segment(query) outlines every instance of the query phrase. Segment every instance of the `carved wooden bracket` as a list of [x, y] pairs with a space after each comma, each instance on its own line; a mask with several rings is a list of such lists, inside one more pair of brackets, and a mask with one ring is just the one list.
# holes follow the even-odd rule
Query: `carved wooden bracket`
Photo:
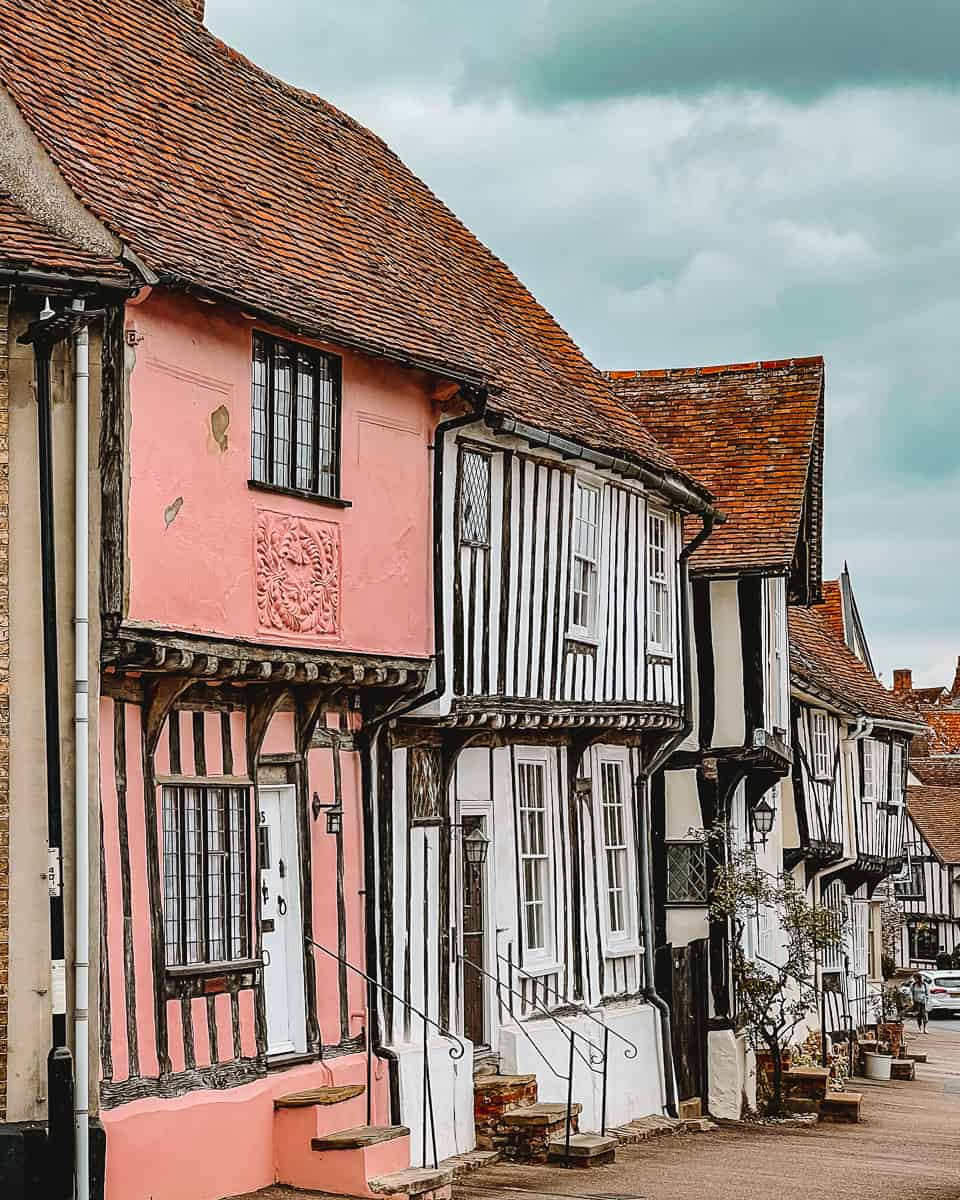
[[260, 753], [270, 722], [282, 703], [292, 693], [287, 688], [274, 688], [252, 685], [245, 691], [248, 704], [246, 725], [248, 768], [249, 777], [255, 780]]
[[144, 683], [144, 728], [145, 748], [148, 759], [153, 755], [165, 722], [174, 705], [181, 695], [197, 681], [192, 676], [159, 676]]

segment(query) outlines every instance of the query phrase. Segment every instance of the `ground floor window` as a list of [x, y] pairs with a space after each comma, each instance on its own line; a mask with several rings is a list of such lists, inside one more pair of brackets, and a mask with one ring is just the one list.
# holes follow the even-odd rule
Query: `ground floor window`
[[249, 794], [246, 788], [166, 786], [162, 790], [162, 803], [165, 959], [168, 966], [184, 966], [235, 961], [249, 957], [249, 859], [248, 848]]
[[679, 842], [666, 844], [667, 868], [666, 901], [669, 904], [689, 904], [706, 905], [707, 899], [706, 846], [701, 842]]
[[909, 950], [911, 959], [934, 962], [939, 951], [939, 928], [937, 922], [925, 921], [917, 921], [908, 923], [908, 930]]
[[545, 762], [525, 760], [517, 763], [517, 788], [523, 944], [527, 955], [548, 957], [552, 950], [553, 922], [550, 904], [551, 880], [550, 827], [548, 803], [547, 766]]

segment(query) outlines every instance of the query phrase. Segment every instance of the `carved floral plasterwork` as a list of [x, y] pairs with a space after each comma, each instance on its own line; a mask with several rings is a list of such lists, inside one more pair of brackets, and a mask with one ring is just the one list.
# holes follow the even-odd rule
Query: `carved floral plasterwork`
[[339, 529], [335, 524], [261, 510], [257, 513], [256, 534], [256, 598], [259, 624], [262, 629], [303, 635], [338, 636], [340, 632], [341, 560]]

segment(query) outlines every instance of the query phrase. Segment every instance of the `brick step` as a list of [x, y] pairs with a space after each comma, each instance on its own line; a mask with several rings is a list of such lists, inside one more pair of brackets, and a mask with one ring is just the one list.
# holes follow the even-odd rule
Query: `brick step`
[[911, 1059], [893, 1059], [891, 1062], [891, 1078], [898, 1080], [913, 1081], [916, 1077], [916, 1063]]
[[678, 1101], [678, 1113], [681, 1120], [695, 1119], [702, 1117], [702, 1101], [700, 1097]]
[[824, 1102], [804, 1097], [789, 1096], [784, 1099], [784, 1105], [787, 1111], [794, 1115], [801, 1115], [814, 1114], [820, 1111], [819, 1105]]
[[449, 1187], [454, 1177], [453, 1170], [441, 1168], [415, 1168], [409, 1167], [368, 1181], [370, 1191], [381, 1195], [417, 1197]]
[[839, 1123], [858, 1123], [860, 1119], [860, 1113], [862, 1101], [862, 1094], [853, 1092], [832, 1093], [824, 1100], [820, 1102], [819, 1108], [821, 1121], [829, 1121]]
[[403, 1126], [369, 1126], [365, 1125], [324, 1135], [311, 1139], [311, 1148], [316, 1151], [331, 1151], [365, 1149], [369, 1147], [409, 1136], [409, 1129]]
[[564, 1162], [571, 1166], [586, 1168], [603, 1165], [614, 1161], [616, 1149], [619, 1143], [615, 1136], [605, 1136], [594, 1133], [579, 1133], [571, 1135], [568, 1145], [565, 1137], [552, 1138], [548, 1145], [548, 1162]]
[[[567, 1106], [562, 1103], [551, 1103], [539, 1102], [532, 1104], [517, 1106], [506, 1110], [501, 1117], [501, 1123], [509, 1127], [523, 1127], [550, 1126], [565, 1122], [567, 1118]], [[570, 1116], [574, 1121], [582, 1112], [582, 1104], [574, 1103], [570, 1110]]]
[[816, 1067], [794, 1067], [784, 1072], [782, 1077], [785, 1095], [794, 1097], [810, 1099], [819, 1101], [825, 1098], [828, 1091], [830, 1074], [828, 1068]]
[[477, 1074], [474, 1078], [474, 1092], [481, 1092], [498, 1093], [516, 1088], [521, 1088], [531, 1084], [536, 1084], [537, 1078], [535, 1074], [510, 1075], [492, 1073], [494, 1074]]
[[274, 1109], [285, 1109], [309, 1107], [315, 1105], [328, 1106], [345, 1102], [365, 1093], [365, 1084], [354, 1084], [341, 1086], [323, 1087], [291, 1094], [274, 1099]]

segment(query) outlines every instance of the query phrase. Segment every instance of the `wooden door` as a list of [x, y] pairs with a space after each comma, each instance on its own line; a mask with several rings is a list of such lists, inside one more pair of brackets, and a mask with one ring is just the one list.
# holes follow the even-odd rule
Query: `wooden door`
[[707, 1103], [708, 971], [708, 939], [699, 939], [684, 947], [663, 946], [658, 949], [656, 959], [657, 989], [670, 1006], [674, 1065], [679, 1101], [698, 1098]]
[[[481, 970], [486, 970], [486, 864], [471, 864], [463, 855], [463, 947], [464, 1035], [478, 1047], [485, 1047], [488, 1043], [485, 999], [487, 991], [487, 980]], [[463, 835], [478, 829], [484, 832], [484, 819], [479, 816], [463, 816]]]

